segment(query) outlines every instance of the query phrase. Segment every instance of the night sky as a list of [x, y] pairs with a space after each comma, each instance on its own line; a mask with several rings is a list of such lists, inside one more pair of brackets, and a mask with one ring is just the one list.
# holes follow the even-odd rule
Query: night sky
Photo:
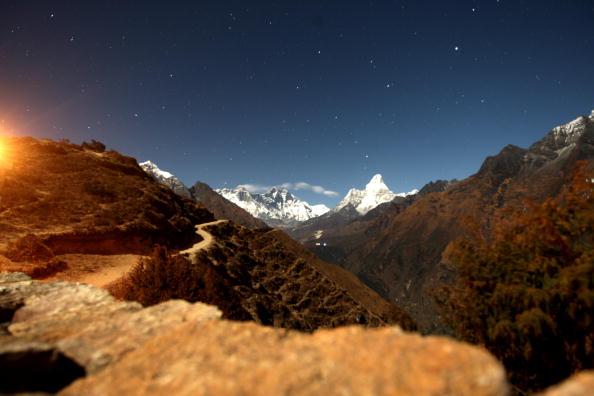
[[527, 147], [555, 126], [589, 113], [594, 107], [594, 0], [322, 1], [54, 1], [0, 0], [0, 126], [4, 134], [65, 139], [78, 143], [95, 139], [140, 161], [151, 160], [189, 185], [200, 179], [215, 188], [245, 184], [268, 186], [302, 182], [323, 187], [317, 193], [306, 188], [293, 192], [312, 203], [335, 205], [350, 187], [362, 187], [377, 172], [395, 192], [408, 191], [436, 179], [464, 178], [477, 171], [486, 155], [494, 155], [508, 143]]

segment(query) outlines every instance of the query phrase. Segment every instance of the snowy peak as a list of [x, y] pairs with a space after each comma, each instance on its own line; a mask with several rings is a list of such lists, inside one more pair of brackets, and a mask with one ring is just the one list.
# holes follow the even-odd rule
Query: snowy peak
[[153, 180], [170, 188], [176, 193], [187, 198], [191, 198], [191, 194], [188, 188], [178, 179], [171, 173], [166, 171], [161, 170], [157, 165], [150, 161], [146, 161], [138, 164]]
[[301, 200], [292, 194], [287, 190], [273, 187], [263, 194], [251, 193], [241, 186], [234, 189], [220, 189], [215, 191], [225, 198], [239, 206], [254, 216], [268, 223], [273, 226], [293, 226], [298, 223], [322, 215], [330, 210], [324, 205], [313, 205]]
[[388, 187], [385, 184], [383, 178], [381, 174], [375, 174], [365, 188], [366, 191], [380, 191], [384, 190], [386, 191], [390, 191]]
[[[584, 142], [591, 142], [594, 137], [594, 110], [589, 117], [581, 116], [572, 121], [554, 128], [542, 139], [532, 144], [523, 158], [524, 167], [530, 169], [541, 167], [548, 163], [561, 160], [569, 155], [573, 152], [575, 148], [584, 147]], [[588, 143], [587, 146], [592, 143]]]
[[161, 179], [167, 179], [172, 178], [175, 176], [174, 175], [166, 171], [159, 169], [157, 165], [150, 161], [144, 161], [146, 162], [139, 163], [140, 167], [146, 172], [153, 177], [153, 176], [157, 177]]
[[375, 174], [367, 184], [364, 190], [359, 190], [355, 188], [351, 189], [344, 198], [333, 211], [336, 212], [351, 204], [359, 214], [363, 215], [383, 203], [392, 201], [397, 197], [403, 197], [416, 194], [419, 190], [414, 190], [410, 192], [397, 194], [392, 192], [385, 183], [381, 174]]

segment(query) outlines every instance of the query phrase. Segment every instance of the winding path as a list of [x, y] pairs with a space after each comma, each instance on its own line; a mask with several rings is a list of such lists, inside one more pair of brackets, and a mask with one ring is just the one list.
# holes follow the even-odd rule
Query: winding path
[[[90, 284], [99, 287], [104, 287], [113, 282], [119, 279], [129, 272], [142, 256], [129, 254], [125, 255], [103, 255], [81, 254], [66, 254], [57, 257], [68, 263], [68, 269], [49, 278], [46, 280], [65, 280], [73, 282], [78, 282]], [[210, 247], [213, 242], [213, 236], [202, 228], [212, 225], [218, 224], [229, 220], [219, 220], [211, 222], [196, 225], [196, 232], [204, 239], [189, 248], [178, 253], [191, 259], [198, 251]]]
[[179, 254], [190, 257], [190, 259], [200, 250], [208, 248], [212, 244], [213, 240], [213, 236], [202, 228], [228, 221], [223, 219], [207, 223], [200, 224], [196, 226], [196, 231], [203, 239], [203, 240], [195, 244], [190, 248], [179, 252]]

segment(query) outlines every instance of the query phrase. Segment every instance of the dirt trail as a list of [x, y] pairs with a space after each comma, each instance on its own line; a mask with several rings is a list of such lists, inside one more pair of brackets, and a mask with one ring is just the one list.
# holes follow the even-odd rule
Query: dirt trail
[[[85, 283], [100, 287], [104, 287], [125, 275], [143, 256], [129, 254], [123, 255], [69, 254], [65, 254], [56, 257], [59, 259], [66, 262], [69, 268], [46, 279], [49, 281], [58, 280], [62, 280]], [[197, 251], [207, 248], [212, 244], [213, 236], [202, 228], [228, 220], [219, 220], [217, 221], [196, 225], [196, 232], [204, 239], [188, 249], [179, 253], [191, 258]]]
[[213, 239], [212, 235], [202, 228], [212, 225], [218, 224], [222, 222], [229, 221], [227, 220], [218, 220], [212, 222], [200, 224], [196, 226], [196, 232], [204, 239], [198, 243], [197, 243], [190, 248], [180, 252], [180, 254], [190, 258], [190, 259], [200, 250], [208, 248], [212, 243]]

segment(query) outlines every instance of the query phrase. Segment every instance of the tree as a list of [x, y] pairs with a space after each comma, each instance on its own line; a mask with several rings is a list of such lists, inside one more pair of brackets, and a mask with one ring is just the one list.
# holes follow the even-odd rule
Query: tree
[[480, 227], [474, 225], [471, 237], [453, 242], [446, 251], [446, 259], [454, 265], [459, 276], [459, 284], [441, 289], [441, 304], [446, 318], [461, 339], [483, 345], [501, 360], [508, 371], [510, 381], [520, 393], [534, 391], [559, 381], [573, 373], [594, 366], [594, 184], [592, 176], [585, 172], [585, 163], [580, 163], [574, 172], [571, 185], [564, 189], [557, 198], [551, 198], [539, 204], [527, 202], [523, 207], [508, 211], [495, 224], [491, 233], [481, 232]]

